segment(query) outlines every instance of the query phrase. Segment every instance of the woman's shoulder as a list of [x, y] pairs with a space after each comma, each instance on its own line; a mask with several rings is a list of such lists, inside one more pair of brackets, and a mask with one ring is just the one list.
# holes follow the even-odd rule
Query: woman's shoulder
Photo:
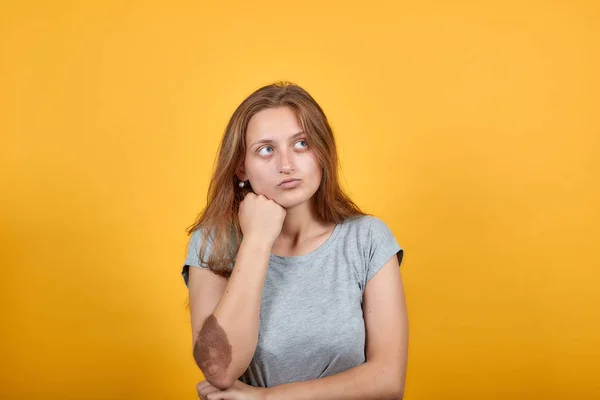
[[204, 224], [199, 225], [195, 226], [191, 232], [189, 232], [188, 244], [188, 248], [193, 248], [197, 253], [205, 245], [204, 250], [208, 255], [212, 250], [215, 234], [215, 229], [208, 226]]
[[348, 217], [342, 224], [342, 230], [345, 232], [344, 236], [349, 240], [356, 240], [361, 243], [370, 243], [376, 241], [387, 241], [393, 234], [386, 222], [381, 218], [370, 214]]
[[383, 228], [387, 228], [387, 224], [380, 218], [376, 216], [369, 214], [359, 215], [346, 218], [343, 223], [345, 225], [350, 229], [354, 229], [359, 231], [363, 231], [380, 230]]
[[219, 235], [220, 231], [217, 230], [215, 226], [210, 226], [206, 224], [198, 224], [189, 234], [189, 243], [195, 246], [201, 246], [206, 240], [208, 248], [212, 247], [214, 241], [222, 239], [228, 243], [232, 243], [236, 236], [234, 230], [226, 230], [224, 233], [225, 237]]
[[202, 242], [202, 240], [207, 236], [210, 242], [212, 235], [206, 235], [207, 230], [205, 226], [201, 225], [196, 225], [193, 229], [189, 234], [189, 242], [192, 244], [197, 245]]

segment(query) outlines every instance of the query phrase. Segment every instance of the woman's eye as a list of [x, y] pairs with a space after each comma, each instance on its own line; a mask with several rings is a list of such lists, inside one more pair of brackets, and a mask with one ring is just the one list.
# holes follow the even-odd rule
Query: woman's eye
[[[308, 144], [306, 140], [301, 140], [297, 142], [296, 143], [296, 147], [299, 148], [305, 148], [309, 145]], [[299, 147], [297, 145], [299, 144], [304, 144]]]
[[[260, 148], [258, 152], [261, 155], [267, 155], [271, 153], [272, 151], [272, 148], [273, 147], [267, 146]], [[268, 152], [266, 152], [264, 151], [268, 149], [270, 149], [271, 151]]]

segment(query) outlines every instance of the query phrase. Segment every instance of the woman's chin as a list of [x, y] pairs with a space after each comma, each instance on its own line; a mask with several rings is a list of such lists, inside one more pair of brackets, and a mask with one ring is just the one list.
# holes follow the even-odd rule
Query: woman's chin
[[283, 197], [273, 201], [277, 202], [280, 205], [286, 210], [299, 207], [309, 203], [310, 199], [303, 199], [305, 198], [299, 199], [287, 198]]
[[295, 208], [301, 205], [310, 201], [312, 196], [307, 198], [307, 194], [303, 191], [291, 190], [285, 190], [280, 192], [270, 193], [263, 193], [264, 196], [270, 199], [281, 206], [285, 209]]

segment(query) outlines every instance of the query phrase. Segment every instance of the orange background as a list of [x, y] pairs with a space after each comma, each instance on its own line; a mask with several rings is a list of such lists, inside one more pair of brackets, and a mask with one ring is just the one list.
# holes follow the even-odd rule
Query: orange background
[[406, 399], [600, 399], [600, 310], [599, 288], [600, 121], [600, 7], [596, 1], [437, 1], [417, 2], [239, 2], [7, 1], [0, 6], [0, 294], [2, 302], [0, 397], [10, 399], [193, 399], [200, 374], [192, 359], [189, 315], [183, 307], [188, 294], [179, 274], [187, 239], [184, 231], [204, 205], [217, 145], [229, 116], [244, 97], [261, 85], [285, 78], [306, 87], [325, 109], [335, 130], [340, 149], [343, 183], [360, 207], [386, 221], [407, 253], [403, 267], [411, 327]]

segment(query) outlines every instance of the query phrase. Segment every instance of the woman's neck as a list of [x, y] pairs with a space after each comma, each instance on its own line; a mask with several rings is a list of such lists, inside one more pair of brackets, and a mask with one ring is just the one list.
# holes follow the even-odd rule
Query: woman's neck
[[276, 242], [289, 244], [293, 246], [315, 236], [321, 234], [332, 225], [320, 219], [317, 214], [312, 200], [286, 210], [286, 217], [283, 224], [281, 233]]

